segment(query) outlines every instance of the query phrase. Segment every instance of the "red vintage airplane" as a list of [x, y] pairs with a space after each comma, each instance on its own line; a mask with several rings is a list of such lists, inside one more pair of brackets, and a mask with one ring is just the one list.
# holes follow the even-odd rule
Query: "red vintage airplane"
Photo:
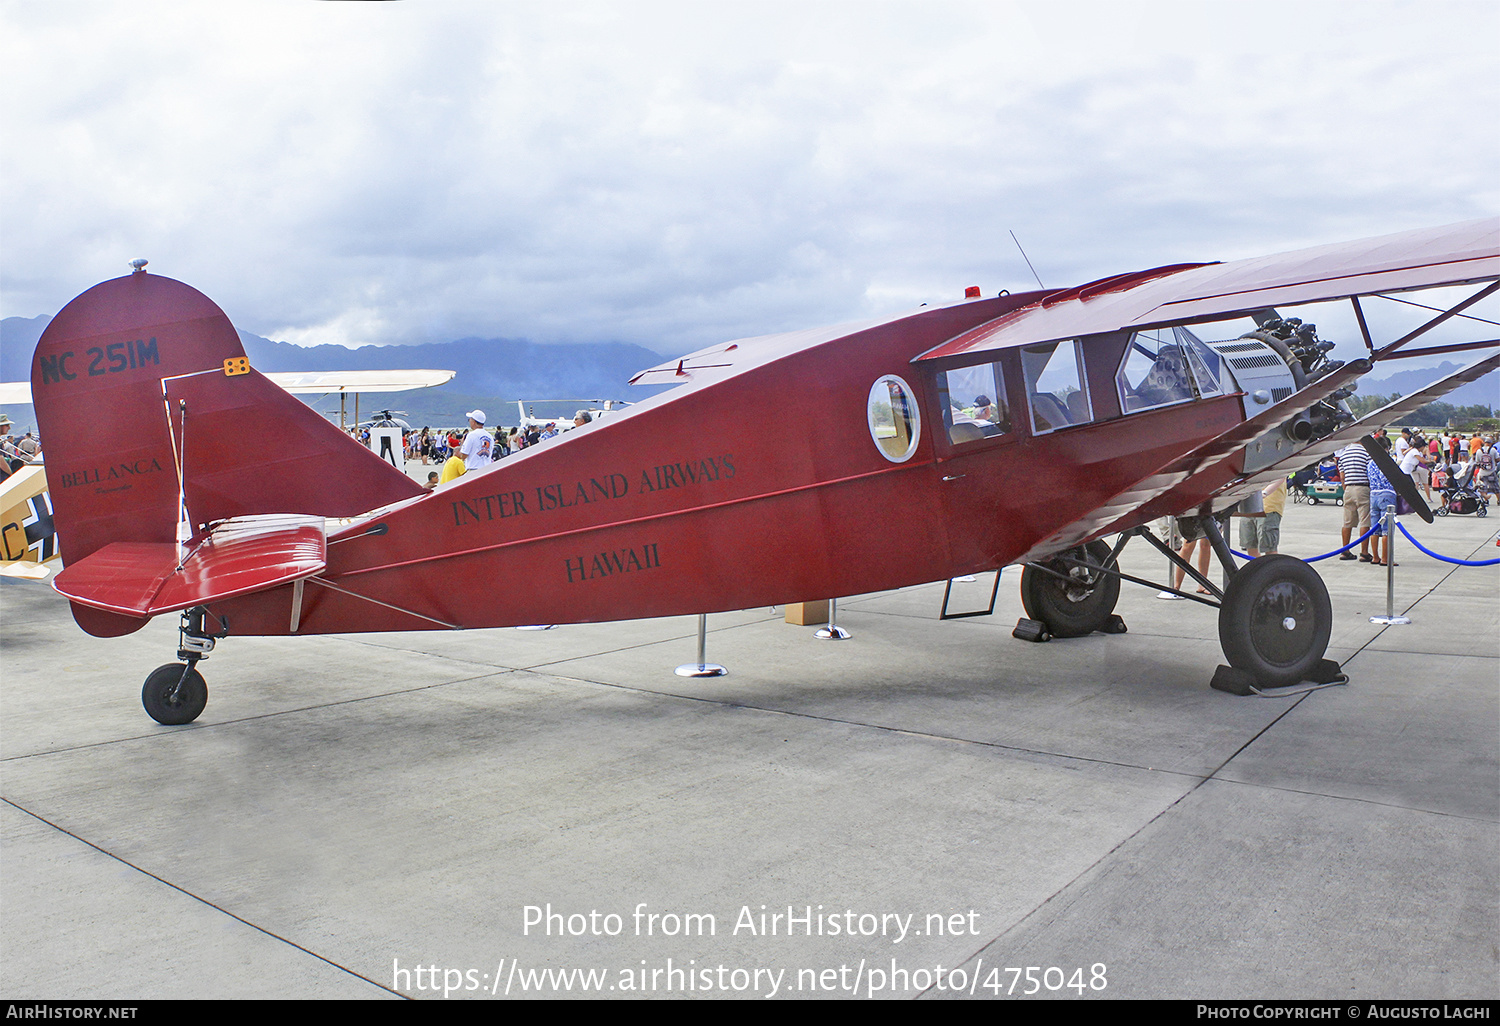
[[[1165, 514], [1215, 511], [1499, 365], [1500, 352], [1355, 424], [1339, 399], [1378, 360], [1500, 346], [1497, 338], [1408, 351], [1410, 341], [1500, 288], [1500, 220], [1488, 219], [1251, 260], [1158, 267], [1064, 289], [982, 298], [889, 319], [738, 340], [651, 368], [632, 380], [679, 386], [428, 494], [252, 369], [224, 312], [190, 286], [143, 271], [96, 285], [57, 314], [39, 342], [31, 374], [36, 413], [49, 456], [55, 524], [66, 566], [53, 581], [90, 635], [127, 635], [158, 614], [182, 612], [179, 658], [148, 676], [142, 702], [160, 723], [187, 723], [203, 710], [208, 691], [195, 666], [221, 636], [504, 627], [701, 613], [872, 592], [1024, 563], [1022, 637], [1124, 629], [1112, 612], [1122, 576], [1114, 560], [1129, 537], [1153, 538], [1145, 524]], [[1271, 555], [1239, 567], [1216, 531], [1210, 534], [1230, 579], [1224, 590], [1187, 568], [1212, 593], [1228, 662], [1263, 687], [1326, 675], [1331, 606], [1321, 578], [1301, 560]], [[1360, 296], [1490, 282], [1411, 333], [1378, 347], [1365, 325]], [[1273, 309], [1352, 300], [1369, 354], [1333, 364], [1314, 327]], [[1258, 328], [1228, 341], [1202, 342], [1188, 327], [1251, 315]]]

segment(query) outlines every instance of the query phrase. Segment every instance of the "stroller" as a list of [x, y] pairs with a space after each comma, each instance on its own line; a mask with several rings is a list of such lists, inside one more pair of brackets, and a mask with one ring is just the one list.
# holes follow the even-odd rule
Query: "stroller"
[[1477, 465], [1471, 462], [1462, 473], [1455, 471], [1452, 476], [1450, 486], [1442, 489], [1443, 503], [1432, 511], [1439, 516], [1473, 514], [1481, 518], [1488, 515], [1488, 499], [1476, 488], [1477, 474]]

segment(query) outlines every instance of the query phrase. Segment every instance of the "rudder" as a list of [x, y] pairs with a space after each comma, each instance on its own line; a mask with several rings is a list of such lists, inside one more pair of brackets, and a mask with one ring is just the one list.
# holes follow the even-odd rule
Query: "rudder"
[[[65, 306], [49, 324], [38, 343], [32, 366], [33, 403], [45, 450], [56, 532], [64, 563], [78, 562], [109, 542], [175, 542], [180, 483], [193, 531], [225, 518], [263, 513], [302, 513], [343, 518], [422, 493], [418, 485], [247, 365], [238, 335], [221, 309], [196, 289], [172, 279], [139, 271], [92, 287]], [[89, 633], [122, 633], [141, 624], [98, 624], [79, 620]]]

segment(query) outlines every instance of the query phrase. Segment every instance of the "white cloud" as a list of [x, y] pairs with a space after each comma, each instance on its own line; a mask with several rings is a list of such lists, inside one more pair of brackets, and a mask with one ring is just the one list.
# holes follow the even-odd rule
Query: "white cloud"
[[7, 145], [0, 183], [5, 252], [0, 298], [6, 316], [50, 312], [136, 255], [208, 292], [243, 329], [299, 341], [412, 342], [479, 334], [554, 340], [626, 339], [673, 353], [724, 338], [847, 319], [960, 295], [965, 286], [1024, 288], [1032, 279], [1007, 233], [1014, 228], [1049, 286], [1181, 259], [1225, 259], [1481, 216], [1500, 209], [1500, 63], [1494, 51], [1500, 8], [1490, 3], [1326, 4], [663, 3], [443, 4], [170, 3], [0, 5], [0, 127]]

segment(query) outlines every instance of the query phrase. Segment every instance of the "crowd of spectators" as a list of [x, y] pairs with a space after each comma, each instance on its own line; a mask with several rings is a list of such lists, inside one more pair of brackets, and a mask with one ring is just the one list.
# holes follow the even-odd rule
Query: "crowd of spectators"
[[[483, 410], [473, 410], [466, 415], [467, 428], [436, 429], [430, 426], [402, 429], [403, 450], [406, 460], [444, 468], [443, 472], [430, 475], [429, 488], [492, 462], [554, 439], [562, 433], [563, 424], [558, 421], [538, 421], [515, 427], [488, 427]], [[369, 448], [371, 436], [370, 427], [349, 430], [350, 435]], [[572, 421], [572, 427], [576, 428], [592, 422], [593, 416], [588, 410], [578, 410]]]
[[6, 415], [0, 414], [0, 479], [6, 478], [28, 464], [41, 460], [41, 448], [39, 440], [30, 430], [26, 431], [23, 437], [18, 438], [12, 435], [13, 424]]

